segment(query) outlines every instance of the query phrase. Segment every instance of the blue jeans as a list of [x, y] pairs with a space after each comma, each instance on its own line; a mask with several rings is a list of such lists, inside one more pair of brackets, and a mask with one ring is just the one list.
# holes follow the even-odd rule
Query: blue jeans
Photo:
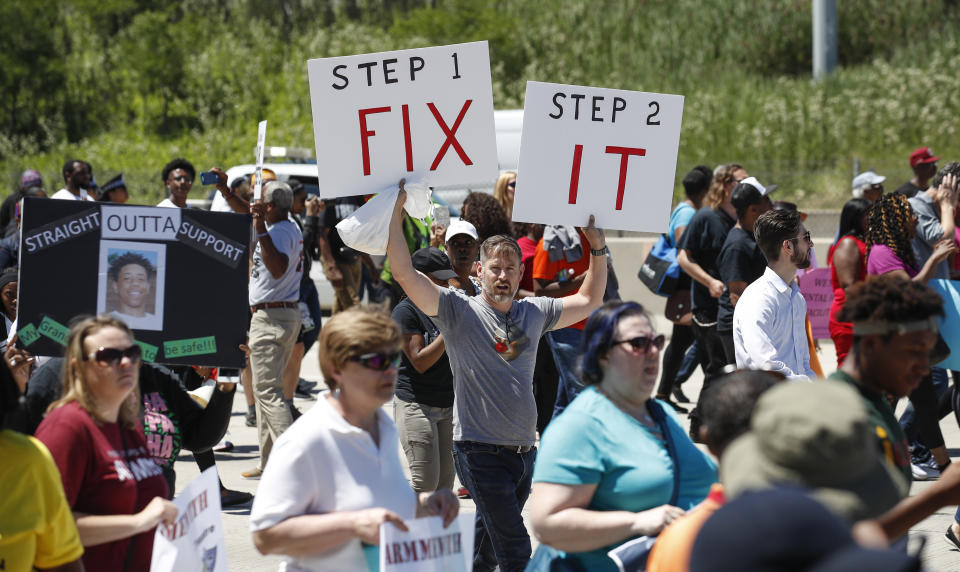
[[544, 335], [552, 353], [559, 375], [557, 394], [552, 419], [556, 418], [585, 387], [581, 381], [576, 371], [576, 364], [580, 351], [582, 336], [582, 331], [571, 328], [564, 328], [553, 330]]
[[492, 571], [498, 564], [502, 572], [524, 571], [531, 556], [531, 543], [521, 515], [522, 510], [530, 491], [536, 448], [531, 447], [529, 451], [518, 453], [517, 448], [469, 441], [454, 441], [454, 464], [459, 480], [468, 491], [475, 502], [476, 508], [474, 556], [474, 571]]

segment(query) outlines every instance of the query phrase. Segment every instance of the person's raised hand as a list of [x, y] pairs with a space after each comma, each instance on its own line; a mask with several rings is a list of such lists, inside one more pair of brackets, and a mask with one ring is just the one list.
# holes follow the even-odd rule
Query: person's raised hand
[[440, 489], [431, 493], [422, 493], [420, 496], [421, 505], [425, 513], [432, 516], [441, 516], [443, 520], [443, 525], [445, 529], [457, 517], [460, 506], [458, 498], [448, 489]]
[[250, 211], [253, 218], [254, 225], [258, 228], [263, 227], [265, 228], [265, 220], [267, 208], [267, 204], [261, 201], [250, 204]]
[[687, 513], [683, 509], [671, 505], [665, 504], [658, 507], [636, 513], [636, 518], [633, 525], [633, 532], [637, 535], [645, 535], [652, 536], [660, 533], [664, 528], [677, 519]]
[[592, 250], [601, 250], [606, 246], [604, 230], [595, 227], [595, 216], [591, 214], [589, 217], [587, 227], [580, 228], [589, 243]]
[[227, 181], [228, 177], [224, 171], [218, 167], [212, 167], [208, 170], [218, 175], [218, 180], [215, 186], [222, 194], [226, 195], [230, 195], [230, 190], [227, 185]]
[[354, 532], [363, 542], [373, 545], [379, 545], [380, 541], [380, 526], [385, 523], [391, 523], [403, 531], [408, 531], [408, 528], [400, 517], [400, 516], [393, 512], [383, 508], [372, 508], [358, 511], [354, 524]]
[[430, 227], [430, 245], [434, 247], [438, 247], [442, 244], [444, 236], [446, 231], [446, 226], [435, 223], [432, 223]]
[[954, 207], [957, 205], [958, 197], [958, 178], [952, 173], [946, 173], [936, 191], [936, 197], [939, 202], [948, 204]]
[[318, 197], [313, 197], [307, 201], [305, 207], [307, 216], [318, 216], [320, 211], [325, 207], [323, 201]]

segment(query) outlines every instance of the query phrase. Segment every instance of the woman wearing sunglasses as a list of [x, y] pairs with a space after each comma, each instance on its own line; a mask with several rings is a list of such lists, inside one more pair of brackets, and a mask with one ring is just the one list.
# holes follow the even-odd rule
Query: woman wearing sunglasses
[[141, 352], [124, 322], [106, 316], [84, 319], [71, 329], [65, 353], [62, 398], [52, 404], [48, 413], [35, 434], [49, 449], [59, 470], [68, 502], [74, 515], [81, 542], [85, 548], [83, 562], [86, 570], [149, 570], [155, 529], [158, 524], [173, 524], [178, 510], [167, 498], [167, 484], [162, 472], [149, 453], [142, 429], [137, 419], [139, 400], [137, 388]]
[[581, 377], [588, 387], [546, 428], [534, 470], [531, 515], [533, 529], [542, 546], [534, 557], [535, 564], [551, 559], [567, 559], [587, 570], [618, 570], [606, 552], [634, 536], [656, 536], [664, 527], [704, 499], [718, 476], [714, 462], [692, 443], [673, 410], [651, 396], [656, 387], [664, 336], [656, 334], [650, 316], [635, 302], [610, 301], [592, 313], [585, 325], [581, 361]]
[[322, 328], [319, 340], [320, 367], [331, 391], [320, 398], [315, 406], [303, 415], [278, 439], [264, 472], [251, 513], [251, 528], [255, 545], [261, 553], [287, 555], [286, 570], [349, 571], [367, 569], [367, 563], [378, 563], [379, 530], [382, 523], [406, 530], [404, 521], [420, 516], [441, 515], [445, 526], [456, 517], [460, 505], [450, 489], [417, 495], [406, 480], [398, 452], [397, 428], [381, 408], [393, 398], [400, 358], [401, 336], [398, 326], [386, 315], [356, 306], [333, 316]]

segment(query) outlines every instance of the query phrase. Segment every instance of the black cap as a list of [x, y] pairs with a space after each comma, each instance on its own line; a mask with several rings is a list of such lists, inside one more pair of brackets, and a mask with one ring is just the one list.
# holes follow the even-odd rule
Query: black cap
[[442, 251], [435, 247], [427, 247], [418, 250], [413, 253], [411, 257], [414, 268], [439, 280], [448, 280], [458, 276], [452, 269], [448, 256]]
[[123, 178], [123, 174], [121, 173], [111, 179], [101, 187], [100, 186], [100, 191], [104, 193], [120, 188], [128, 188]]
[[750, 184], [744, 183], [739, 183], [733, 190], [731, 194], [731, 202], [738, 214], [745, 212], [747, 208], [761, 202], [763, 196], [759, 190]]

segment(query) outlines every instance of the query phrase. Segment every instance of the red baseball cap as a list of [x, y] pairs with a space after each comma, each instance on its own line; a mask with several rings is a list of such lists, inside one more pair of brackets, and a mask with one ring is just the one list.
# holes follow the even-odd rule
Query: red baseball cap
[[934, 156], [930, 148], [928, 147], [923, 147], [917, 149], [910, 154], [910, 166], [914, 167], [920, 164], [936, 163], [941, 157]]

